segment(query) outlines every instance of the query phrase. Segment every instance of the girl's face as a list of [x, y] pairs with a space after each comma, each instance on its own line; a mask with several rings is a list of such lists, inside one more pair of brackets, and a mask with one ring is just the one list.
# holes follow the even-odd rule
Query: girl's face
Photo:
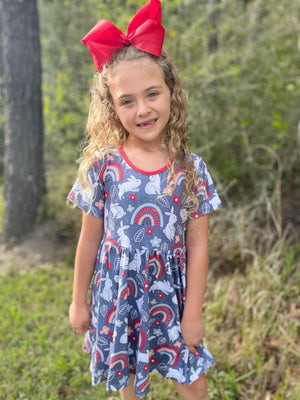
[[133, 140], [137, 144], [161, 144], [163, 135], [170, 116], [170, 91], [164, 80], [161, 70], [155, 63], [148, 59], [143, 59], [135, 61], [122, 61], [115, 66], [112, 73], [112, 77], [110, 85], [110, 91], [113, 101], [115, 111], [124, 127], [129, 135], [128, 139]]

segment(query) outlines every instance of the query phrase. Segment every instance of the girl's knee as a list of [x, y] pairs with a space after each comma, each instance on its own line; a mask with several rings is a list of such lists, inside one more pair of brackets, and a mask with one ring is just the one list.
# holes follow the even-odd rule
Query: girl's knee
[[182, 398], [184, 400], [209, 400], [208, 389], [207, 381], [205, 375], [203, 375], [200, 377], [190, 385], [184, 385], [177, 382], [173, 382], [176, 390]]

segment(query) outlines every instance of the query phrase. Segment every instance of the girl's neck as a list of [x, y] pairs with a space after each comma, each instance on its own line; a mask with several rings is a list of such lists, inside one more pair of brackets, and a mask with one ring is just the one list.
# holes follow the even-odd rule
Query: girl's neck
[[126, 142], [122, 144], [122, 148], [127, 157], [133, 165], [140, 169], [144, 171], [155, 171], [165, 167], [169, 162], [169, 158], [168, 151], [162, 148], [161, 144], [152, 144], [140, 146], [132, 143], [130, 141], [126, 141]]

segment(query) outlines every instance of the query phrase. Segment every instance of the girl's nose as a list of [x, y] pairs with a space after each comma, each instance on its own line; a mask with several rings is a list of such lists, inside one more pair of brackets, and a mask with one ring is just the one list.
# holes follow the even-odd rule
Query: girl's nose
[[139, 101], [137, 107], [137, 112], [138, 116], [141, 116], [147, 114], [149, 110], [149, 106], [147, 102], [148, 101]]

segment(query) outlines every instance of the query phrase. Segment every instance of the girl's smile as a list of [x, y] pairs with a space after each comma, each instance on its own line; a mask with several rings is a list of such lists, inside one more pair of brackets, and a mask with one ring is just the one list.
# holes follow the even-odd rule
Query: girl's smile
[[153, 119], [155, 120], [150, 120], [142, 122], [143, 123], [138, 124], [139, 127], [143, 128], [147, 128], [151, 127], [156, 123], [157, 119]]
[[115, 110], [122, 124], [128, 133], [128, 140], [137, 144], [160, 144], [167, 124], [170, 116], [170, 91], [164, 80], [163, 74], [160, 69], [155, 63], [148, 59], [133, 61], [122, 61], [114, 68], [110, 85], [110, 90]]

